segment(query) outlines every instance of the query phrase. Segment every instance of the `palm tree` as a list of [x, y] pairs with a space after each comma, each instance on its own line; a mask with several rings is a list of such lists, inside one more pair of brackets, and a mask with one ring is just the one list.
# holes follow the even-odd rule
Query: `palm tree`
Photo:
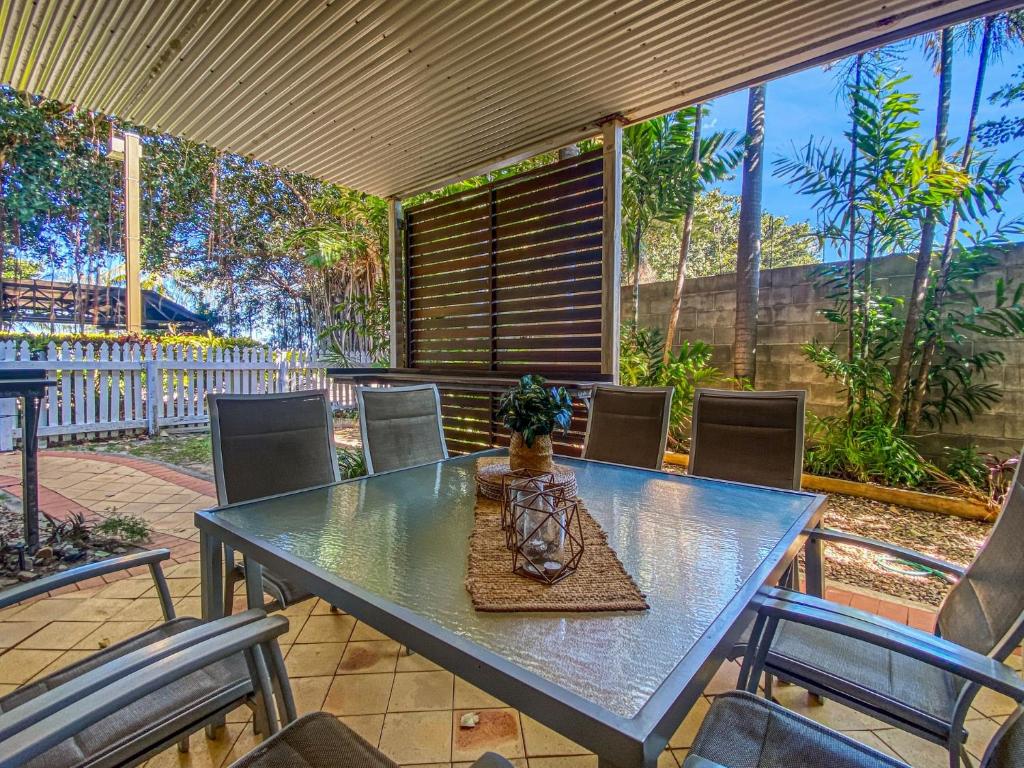
[[[894, 424], [898, 421], [904, 402], [902, 395], [908, 383], [911, 365], [917, 340], [918, 328], [927, 297], [935, 232], [939, 212], [929, 208], [922, 224], [912, 289], [907, 301], [907, 311], [900, 348], [893, 376], [893, 386], [887, 413], [889, 421]], [[944, 158], [947, 146], [953, 60], [953, 35], [951, 29], [945, 28], [939, 33], [938, 58], [939, 91], [933, 149], [936, 158]]]
[[629, 126], [623, 132], [623, 179], [622, 210], [627, 269], [632, 274], [633, 310], [634, 324], [638, 318], [639, 280], [643, 258], [642, 245], [644, 236], [654, 221], [677, 222], [685, 215], [686, 207], [704, 185], [726, 177], [739, 161], [740, 153], [732, 147], [735, 141], [734, 135], [718, 132], [701, 140], [697, 157], [702, 158], [698, 169], [694, 167], [694, 127], [697, 120], [697, 107], [688, 107], [678, 112]]
[[[1013, 45], [1024, 40], [1024, 11], [1017, 11], [987, 16], [980, 23], [980, 47], [971, 109], [968, 117], [967, 130], [960, 156], [960, 169], [966, 173], [970, 167], [977, 126], [977, 118], [983, 93], [988, 64], [991, 58], [1000, 54]], [[924, 402], [928, 387], [928, 376], [936, 349], [937, 335], [931, 331], [925, 339], [907, 411], [906, 428], [909, 433], [915, 431], [920, 421]], [[954, 204], [951, 212], [942, 251], [932, 304], [934, 313], [940, 313], [945, 296], [954, 254], [960, 215], [960, 208]], [[972, 46], [979, 30], [977, 23], [969, 23], [957, 28], [968, 46]]]
[[763, 83], [749, 90], [746, 135], [740, 208], [737, 255], [735, 331], [733, 353], [735, 376], [754, 380], [756, 369], [757, 317], [760, 262], [763, 173], [763, 155], [765, 124], [765, 105], [766, 87]]

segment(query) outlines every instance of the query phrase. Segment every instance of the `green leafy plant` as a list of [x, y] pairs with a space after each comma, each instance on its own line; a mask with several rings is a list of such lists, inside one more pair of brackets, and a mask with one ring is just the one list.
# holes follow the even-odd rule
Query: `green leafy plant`
[[711, 364], [712, 348], [702, 341], [683, 342], [678, 351], [664, 355], [664, 335], [659, 329], [639, 328], [631, 324], [623, 329], [620, 342], [620, 383], [626, 386], [670, 386], [674, 388], [669, 435], [669, 442], [676, 447], [683, 445], [687, 438], [696, 388], [722, 384], [743, 387], [745, 383], [725, 376], [720, 370]]
[[527, 446], [532, 447], [535, 437], [550, 435], [557, 427], [564, 433], [568, 431], [572, 415], [572, 406], [570, 397], [563, 387], [545, 387], [545, 378], [532, 374], [523, 375], [518, 384], [504, 393], [501, 397], [497, 414], [507, 428], [513, 431], [521, 433]]
[[45, 535], [45, 540], [48, 545], [57, 545], [67, 543], [77, 546], [89, 540], [91, 536], [91, 529], [82, 513], [71, 513], [66, 520], [59, 520], [43, 512], [39, 512], [46, 518]]
[[352, 479], [361, 477], [367, 474], [364, 456], [360, 449], [337, 448], [337, 458], [340, 472], [343, 479]]
[[946, 456], [946, 473], [953, 480], [966, 485], [973, 490], [985, 495], [991, 503], [998, 504], [1004, 499], [1019, 461], [1019, 456], [1012, 456], [1006, 459], [1000, 459], [996, 454], [979, 452], [974, 444], [962, 447], [947, 447], [945, 452]]
[[93, 532], [131, 543], [143, 542], [148, 539], [151, 531], [147, 522], [138, 516], [127, 514], [115, 514], [108, 517], [94, 527]]
[[863, 416], [850, 420], [842, 416], [821, 418], [808, 415], [808, 437], [812, 444], [805, 457], [805, 467], [810, 473], [848, 479], [863, 482], [875, 482], [889, 485], [918, 487], [930, 477], [929, 466], [916, 449], [893, 427], [882, 418]]

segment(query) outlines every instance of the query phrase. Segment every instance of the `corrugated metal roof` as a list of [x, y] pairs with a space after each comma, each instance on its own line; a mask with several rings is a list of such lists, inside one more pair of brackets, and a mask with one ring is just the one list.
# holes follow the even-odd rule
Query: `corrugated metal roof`
[[465, 176], [595, 133], [598, 120], [617, 113], [631, 119], [651, 116], [777, 74], [879, 42], [1017, 4], [959, 0], [476, 0], [0, 0], [0, 80], [17, 88], [49, 96], [379, 195], [401, 194]]

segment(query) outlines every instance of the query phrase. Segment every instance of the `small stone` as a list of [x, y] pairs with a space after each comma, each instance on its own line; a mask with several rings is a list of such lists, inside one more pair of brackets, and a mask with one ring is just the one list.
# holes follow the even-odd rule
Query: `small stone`
[[54, 557], [54, 550], [49, 546], [43, 546], [38, 550], [34, 556], [34, 561], [41, 563], [46, 563]]
[[110, 638], [104, 637], [99, 639], [98, 644], [98, 648], [102, 650], [108, 647], [111, 643]]
[[31, 571], [18, 571], [17, 577], [20, 582], [30, 582], [35, 580], [39, 578], [39, 574]]
[[470, 712], [463, 715], [460, 719], [460, 728], [467, 729], [475, 728], [480, 721], [480, 718], [478, 714], [474, 712]]
[[85, 553], [81, 550], [74, 547], [68, 547], [62, 551], [62, 558], [67, 561], [75, 561], [81, 559]]
[[16, 578], [8, 578], [0, 578], [0, 589], [7, 588], [14, 585], [18, 584], [19, 580]]
[[64, 571], [68, 570], [69, 566], [63, 563], [61, 563], [56, 566], [56, 570], [59, 571]]

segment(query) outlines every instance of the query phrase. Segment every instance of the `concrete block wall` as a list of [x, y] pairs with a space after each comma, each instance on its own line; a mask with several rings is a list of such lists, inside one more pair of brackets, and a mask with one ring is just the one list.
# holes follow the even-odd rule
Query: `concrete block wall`
[[[809, 409], [820, 415], [832, 414], [842, 407], [842, 397], [835, 384], [825, 379], [801, 351], [802, 345], [813, 340], [834, 343], [837, 327], [821, 314], [833, 305], [812, 265], [765, 270], [761, 274], [758, 316], [757, 389], [807, 389]], [[978, 337], [970, 341], [971, 350], [1000, 349], [1006, 356], [1005, 363], [988, 379], [998, 384], [1003, 396], [990, 412], [978, 415], [972, 422], [944, 425], [940, 431], [921, 437], [921, 448], [928, 454], [938, 454], [946, 445], [976, 444], [981, 450], [1006, 455], [1019, 452], [1024, 444], [1024, 339], [990, 340]], [[687, 281], [675, 347], [683, 340], [701, 340], [713, 346], [713, 363], [731, 376], [735, 304], [735, 273]], [[675, 283], [660, 282], [640, 285], [639, 325], [665, 329]], [[875, 286], [880, 292], [905, 296], [910, 293], [914, 263], [910, 257], [887, 257], [874, 263]], [[1024, 245], [1004, 256], [998, 269], [981, 279], [975, 289], [980, 301], [990, 303], [999, 277], [1016, 285], [1024, 280]], [[632, 319], [632, 295], [629, 286], [622, 288], [622, 318]], [[844, 340], [839, 341], [836, 348], [845, 349]]]

